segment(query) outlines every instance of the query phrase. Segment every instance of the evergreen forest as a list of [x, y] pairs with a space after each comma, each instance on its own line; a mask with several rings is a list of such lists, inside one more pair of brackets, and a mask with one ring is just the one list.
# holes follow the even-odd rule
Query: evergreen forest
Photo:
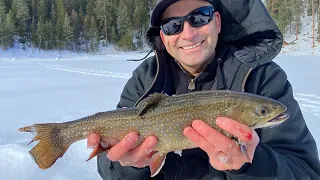
[[[149, 21], [150, 13], [155, 4], [155, 0], [0, 0], [0, 48], [3, 50], [13, 47], [14, 43], [19, 43], [26, 47], [38, 48], [40, 50], [64, 50], [94, 52], [98, 51], [100, 45], [106, 47], [111, 44], [122, 50], [134, 50], [143, 48], [146, 44], [145, 39], [145, 33], [149, 26]], [[302, 25], [301, 21], [301, 17], [305, 15], [312, 16], [313, 30], [313, 41], [320, 40], [320, 31], [316, 30], [320, 28], [319, 14], [320, 7], [319, 0], [265, 0], [264, 2], [270, 14], [278, 25], [282, 32], [289, 33], [295, 33], [297, 38]]]

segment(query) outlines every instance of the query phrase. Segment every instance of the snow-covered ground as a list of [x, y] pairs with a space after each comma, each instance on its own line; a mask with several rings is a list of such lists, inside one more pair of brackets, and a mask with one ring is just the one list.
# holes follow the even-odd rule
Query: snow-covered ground
[[[86, 163], [85, 161], [91, 150], [87, 149], [85, 140], [80, 141], [72, 145], [65, 154], [63, 158], [59, 159], [52, 167], [44, 171], [39, 169], [27, 152], [37, 143], [26, 146], [34, 136], [28, 133], [21, 133], [16, 130], [24, 126], [39, 123], [69, 121], [92, 114], [96, 112], [114, 109], [118, 100], [123, 86], [131, 75], [133, 69], [138, 66], [141, 62], [127, 62], [126, 59], [139, 58], [143, 57], [146, 53], [133, 52], [129, 53], [121, 53], [115, 52], [108, 55], [97, 55], [60, 53], [60, 55], [54, 52], [42, 54], [32, 52], [18, 53], [14, 51], [4, 53], [0, 51], [0, 110], [1, 114], [0, 125], [0, 178], [5, 180], [22, 179], [26, 180], [37, 179], [59, 180], [72, 179], [101, 179], [96, 170], [96, 158]], [[294, 89], [295, 96], [300, 104], [307, 123], [317, 142], [320, 146], [320, 129], [318, 125], [320, 120], [320, 87], [318, 81], [320, 74], [318, 67], [320, 67], [320, 56], [297, 56], [279, 55], [276, 60], [286, 71]]]
[[[307, 8], [305, 8], [303, 16], [301, 16], [301, 25], [299, 26], [299, 30], [298, 39], [295, 38], [297, 38], [295, 33], [296, 31], [296, 24], [292, 22], [292, 29], [288, 28], [286, 33], [285, 31], [284, 36], [284, 41], [289, 44], [288, 45], [284, 45], [282, 49], [281, 54], [300, 56], [303, 55], [320, 55], [320, 39], [319, 41], [315, 38], [315, 47], [313, 47], [313, 42], [312, 44], [313, 39], [312, 28], [312, 18], [311, 16], [307, 16]], [[319, 37], [318, 33], [317, 24], [318, 22], [316, 17], [315, 19], [315, 37], [317, 37]]]

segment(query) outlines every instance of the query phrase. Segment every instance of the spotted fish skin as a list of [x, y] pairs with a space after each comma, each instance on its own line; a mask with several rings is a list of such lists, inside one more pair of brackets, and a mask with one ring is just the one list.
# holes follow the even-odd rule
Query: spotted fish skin
[[33, 157], [40, 168], [45, 169], [51, 167], [58, 158], [63, 156], [65, 152], [72, 143], [86, 138], [91, 133], [96, 133], [106, 137], [112, 142], [119, 142], [124, 136], [133, 131], [138, 133], [140, 137], [137, 143], [139, 144], [148, 136], [153, 135], [158, 138], [158, 143], [154, 150], [161, 154], [165, 154], [172, 151], [194, 148], [197, 146], [183, 135], [183, 131], [185, 127], [190, 126], [193, 120], [202, 120], [225, 135], [232, 138], [231, 135], [217, 127], [215, 123], [216, 118], [220, 116], [231, 118], [254, 129], [264, 127], [272, 126], [279, 124], [289, 118], [285, 112], [287, 107], [275, 100], [268, 98], [247, 93], [224, 90], [219, 90], [215, 91], [207, 91], [195, 92], [181, 95], [169, 96], [159, 93], [155, 93], [142, 100], [136, 107], [132, 107], [97, 113], [77, 120], [61, 123], [37, 124], [18, 129], [23, 132], [37, 132], [37, 134], [31, 142], [40, 141], [30, 152]]

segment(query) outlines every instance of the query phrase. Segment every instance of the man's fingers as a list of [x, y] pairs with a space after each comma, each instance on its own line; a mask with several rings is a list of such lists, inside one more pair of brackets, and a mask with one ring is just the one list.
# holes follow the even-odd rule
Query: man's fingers
[[150, 136], [146, 138], [143, 143], [129, 152], [128, 156], [134, 157], [134, 161], [138, 161], [143, 157], [151, 153], [152, 152], [154, 147], [156, 146], [157, 142], [158, 142], [156, 137], [154, 136]]
[[119, 143], [118, 143], [111, 148], [108, 152], [108, 158], [112, 161], [118, 161], [129, 151], [135, 147], [135, 143], [137, 142], [138, 138], [138, 134], [134, 132], [127, 134]]
[[124, 156], [119, 161], [122, 166], [126, 166], [143, 167], [147, 166], [148, 164], [144, 162], [148, 162], [151, 157], [150, 155], [154, 154], [153, 153], [152, 149], [156, 146], [157, 142], [157, 138], [153, 136], [149, 136], [144, 140], [142, 144], [131, 150]]
[[100, 141], [100, 135], [99, 135], [95, 133], [92, 133], [88, 135], [87, 140], [87, 147], [91, 149], [93, 149], [99, 145]]
[[227, 152], [236, 145], [231, 139], [222, 134], [218, 131], [214, 129], [204, 122], [199, 120], [195, 120], [194, 122], [193, 120], [192, 126], [195, 130], [219, 151]]
[[253, 130], [249, 127], [245, 125], [231, 119], [224, 117], [219, 117], [218, 119], [217, 117], [216, 123], [218, 126], [231, 134], [236, 137], [241, 141], [245, 143], [251, 141], [253, 137]]
[[209, 154], [216, 151], [215, 147], [212, 145], [203, 137], [195, 130], [191, 127], [186, 127], [183, 132], [185, 136], [196, 144], [197, 146], [203, 150], [208, 154]]

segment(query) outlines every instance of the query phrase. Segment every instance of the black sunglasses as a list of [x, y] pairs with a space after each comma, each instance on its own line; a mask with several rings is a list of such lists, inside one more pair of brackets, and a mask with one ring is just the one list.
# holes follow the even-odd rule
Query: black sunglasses
[[180, 33], [183, 31], [183, 27], [184, 21], [187, 21], [191, 26], [196, 28], [197, 27], [203, 26], [207, 24], [212, 21], [213, 17], [214, 8], [211, 6], [205, 6], [194, 10], [187, 15], [186, 16], [178, 17], [173, 17], [162, 20], [161, 25], [161, 27], [160, 27], [165, 35], [172, 35]]

